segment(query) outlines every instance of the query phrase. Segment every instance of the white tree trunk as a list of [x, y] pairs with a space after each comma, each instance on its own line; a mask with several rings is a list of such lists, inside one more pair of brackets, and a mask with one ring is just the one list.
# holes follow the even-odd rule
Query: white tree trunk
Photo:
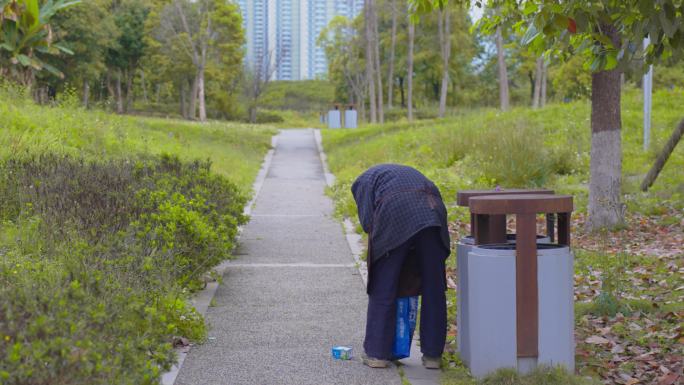
[[396, 0], [392, 0], [390, 4], [392, 16], [391, 39], [390, 52], [390, 56], [388, 64], [388, 76], [387, 80], [388, 84], [387, 107], [388, 109], [392, 109], [393, 105], [393, 94], [394, 72], [394, 65], [395, 55], [396, 39], [397, 21], [397, 17]]
[[[622, 163], [621, 140], [621, 117], [620, 94], [621, 90], [620, 71], [616, 69], [608, 71], [602, 71], [592, 74], [592, 105], [591, 120], [592, 140], [591, 147], [589, 197], [587, 226], [589, 230], [595, 230], [603, 228], [613, 228], [623, 223], [624, 217], [624, 206], [621, 202], [621, 179]], [[619, 45], [616, 29], [607, 25], [606, 30], [613, 34], [614, 44]]]
[[498, 27], [496, 33], [496, 41], [498, 64], [499, 81], [500, 99], [500, 108], [505, 111], [509, 109], [509, 91], [507, 71], [507, 67], [506, 67], [502, 33], [501, 31], [501, 27]]
[[383, 106], [384, 102], [383, 98], [382, 71], [380, 61], [379, 36], [377, 15], [377, 11], [373, 0], [370, 0], [372, 17], [371, 20], [373, 24], [372, 32], [373, 36], [375, 74], [377, 81], [377, 119], [380, 124], [384, 123], [384, 115]]
[[441, 118], [445, 116], [446, 105], [449, 80], [449, 66], [451, 42], [450, 33], [449, 11], [446, 9], [438, 11], [438, 26], [440, 45], [443, 64], [443, 72], [441, 86], [439, 108], [439, 117]]
[[122, 92], [121, 75], [121, 71], [117, 71], [116, 82], [116, 110], [118, 114], [123, 114], [124, 110], [124, 105]]
[[89, 105], [90, 87], [87, 79], [84, 79], [83, 84], [83, 107], [88, 109]]
[[142, 85], [143, 99], [144, 103], [148, 103], [147, 85], [146, 82], [145, 77], [145, 73], [143, 69], [140, 69], [141, 87]]
[[541, 56], [536, 59], [535, 73], [534, 94], [532, 102], [532, 106], [535, 110], [540, 107], [541, 90], [542, 86], [543, 68], [543, 57]]
[[415, 26], [412, 22], [409, 16], [408, 27], [408, 42], [407, 65], [407, 98], [408, 120], [411, 121], [413, 120], [413, 105], [412, 101], [413, 91], [413, 62], [414, 48], [415, 30]]
[[590, 171], [589, 200], [588, 208], [589, 218], [588, 226], [589, 230], [595, 230], [603, 228], [611, 228], [621, 223], [624, 215], [624, 208], [620, 201], [621, 189], [621, 129], [592, 132], [590, 160]]
[[541, 94], [540, 107], [544, 107], [546, 103], [547, 97], [547, 81], [548, 67], [544, 61], [542, 64], [543, 71], [542, 72], [541, 90]]
[[205, 72], [203, 68], [198, 71], [197, 77], [198, 81], [197, 81], [199, 108], [199, 120], [204, 123], [207, 119], [206, 113], [205, 94], [205, 85], [204, 78]]
[[199, 80], [197, 74], [192, 82], [189, 101], [189, 108], [188, 119], [192, 120], [196, 119], [197, 113], [197, 104], [198, 86]]
[[366, 49], [365, 62], [366, 60], [366, 80], [368, 88], [370, 112], [370, 123], [377, 123], [376, 95], [375, 91], [374, 68], [375, 67], [373, 58], [372, 26], [371, 21], [372, 17], [371, 12], [371, 0], [365, 0], [365, 10], [364, 17], [365, 27]]

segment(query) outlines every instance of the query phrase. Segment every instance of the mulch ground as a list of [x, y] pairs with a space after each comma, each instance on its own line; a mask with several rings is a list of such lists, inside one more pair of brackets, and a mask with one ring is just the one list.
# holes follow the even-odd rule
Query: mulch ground
[[[684, 384], [684, 258], [684, 215], [674, 210], [663, 217], [652, 217], [630, 214], [622, 230], [592, 234], [584, 231], [585, 216], [574, 213], [572, 246], [576, 256], [575, 293], [578, 317], [575, 327], [577, 372], [581, 374], [589, 374], [602, 379], [605, 384], [650, 384], [665, 385]], [[469, 232], [469, 223], [454, 222], [450, 224], [452, 239], [457, 240]], [[456, 268], [448, 268], [448, 281], [450, 289], [457, 290]], [[454, 337], [458, 329], [455, 324], [450, 325], [449, 335]], [[540, 231], [544, 230], [544, 220], [540, 217], [538, 225]]]

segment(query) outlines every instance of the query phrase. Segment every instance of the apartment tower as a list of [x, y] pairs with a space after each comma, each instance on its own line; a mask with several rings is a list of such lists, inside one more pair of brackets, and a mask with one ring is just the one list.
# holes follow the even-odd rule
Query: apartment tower
[[250, 68], [271, 69], [273, 80], [299, 80], [312, 79], [323, 76], [327, 73], [327, 63], [323, 49], [317, 46], [316, 42], [321, 32], [335, 16], [340, 15], [352, 19], [363, 10], [363, 0], [237, 0], [241, 10], [246, 39], [246, 62]]

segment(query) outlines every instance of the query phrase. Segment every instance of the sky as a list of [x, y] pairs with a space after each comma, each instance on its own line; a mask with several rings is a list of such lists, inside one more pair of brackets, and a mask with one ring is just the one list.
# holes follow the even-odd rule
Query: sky
[[483, 9], [478, 7], [473, 4], [470, 9], [469, 12], [473, 22], [477, 21], [481, 18], [483, 13]]

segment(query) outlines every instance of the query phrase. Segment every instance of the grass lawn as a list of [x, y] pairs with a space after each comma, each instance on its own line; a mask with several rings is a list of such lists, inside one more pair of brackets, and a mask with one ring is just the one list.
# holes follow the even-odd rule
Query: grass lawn
[[[684, 115], [684, 89], [660, 90], [654, 94], [651, 148], [642, 150], [642, 108], [640, 89], [626, 89], [623, 94], [622, 110], [623, 122], [623, 199], [627, 206], [626, 226], [620, 230], [598, 234], [586, 234], [583, 229], [588, 191], [590, 139], [590, 102], [585, 100], [564, 104], [552, 104], [540, 110], [519, 107], [504, 113], [490, 108], [466, 112], [440, 120], [428, 120], [411, 123], [401, 121], [380, 125], [367, 125], [355, 130], [323, 130], [324, 145], [331, 171], [337, 176], [337, 183], [329, 190], [336, 203], [337, 214], [356, 220], [355, 206], [349, 189], [355, 177], [372, 165], [380, 163], [400, 163], [416, 167], [438, 184], [448, 208], [453, 241], [467, 231], [469, 216], [467, 210], [455, 206], [456, 191], [463, 189], [505, 187], [546, 187], [575, 196], [576, 212], [573, 225], [576, 260], [577, 368], [580, 375], [588, 375], [607, 383], [654, 383], [680, 378], [683, 346], [681, 326], [684, 316], [684, 175], [684, 144], [679, 144], [653, 187], [645, 194], [637, 188], [653, 162], [657, 153]], [[457, 384], [473, 382], [454, 355], [449, 355], [445, 383]], [[449, 303], [451, 317], [449, 351], [454, 352], [456, 300], [453, 291]], [[523, 378], [511, 380], [504, 373], [490, 384], [543, 383]], [[456, 274], [454, 257], [449, 263], [449, 274]], [[582, 377], [567, 380], [582, 382]], [[604, 339], [589, 338], [598, 335]]]
[[45, 107], [29, 103], [14, 90], [6, 90], [0, 97], [0, 158], [17, 157], [40, 154], [48, 152], [78, 156], [88, 159], [120, 159], [142, 154], [154, 155], [164, 153], [176, 155], [183, 159], [210, 159], [215, 172], [228, 178], [248, 192], [266, 151], [270, 148], [270, 137], [276, 132], [272, 126], [221, 122], [197, 123], [179, 120], [130, 116], [121, 116], [98, 110], [85, 110], [79, 107], [77, 102], [67, 100], [58, 107]]

